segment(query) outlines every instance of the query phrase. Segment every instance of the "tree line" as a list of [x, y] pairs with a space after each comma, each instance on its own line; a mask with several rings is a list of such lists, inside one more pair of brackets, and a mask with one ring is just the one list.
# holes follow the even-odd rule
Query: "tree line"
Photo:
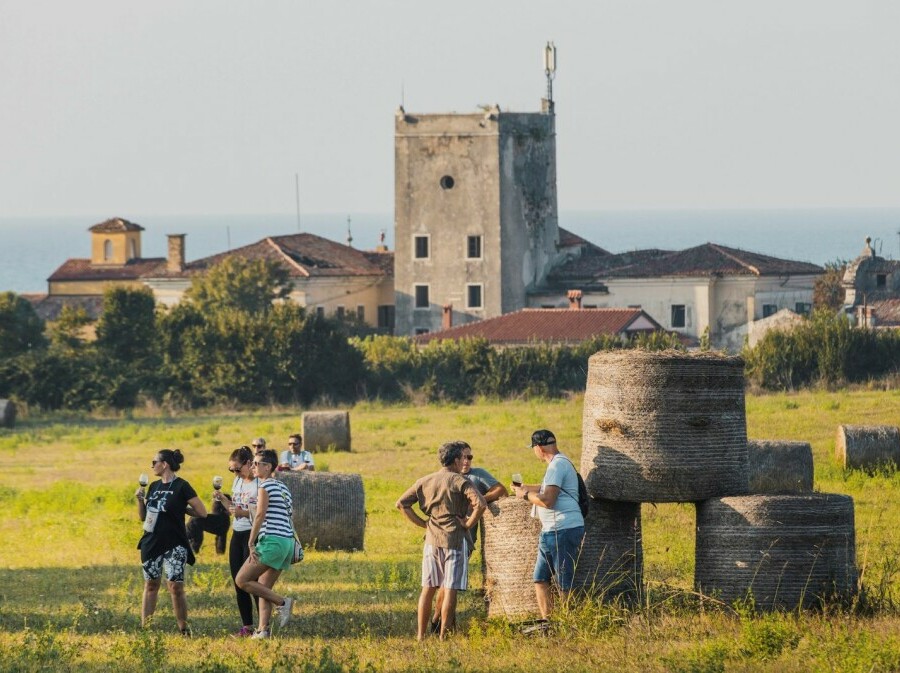
[[[468, 402], [477, 397], [558, 396], [584, 389], [589, 356], [601, 349], [638, 347], [655, 349], [682, 348], [674, 335], [657, 333], [626, 341], [613, 337], [599, 337], [575, 346], [536, 345], [511, 349], [496, 349], [482, 339], [435, 341], [421, 348], [408, 338], [369, 334], [360, 323], [322, 318], [285, 299], [291, 290], [288, 276], [273, 263], [230, 258], [194, 280], [180, 303], [169, 309], [156, 305], [150, 289], [110, 288], [104, 295], [102, 316], [95, 325], [82, 310], [65, 309], [51, 326], [44, 325], [28, 301], [12, 292], [0, 294], [0, 398], [10, 398], [42, 410], [128, 409], [148, 403], [180, 409], [224, 405], [343, 403], [365, 399]], [[793, 332], [770, 332], [754, 349], [744, 349], [749, 380], [768, 389], [794, 388], [823, 381], [830, 384], [861, 380], [900, 371], [900, 333], [853, 329], [842, 316], [822, 310]]]

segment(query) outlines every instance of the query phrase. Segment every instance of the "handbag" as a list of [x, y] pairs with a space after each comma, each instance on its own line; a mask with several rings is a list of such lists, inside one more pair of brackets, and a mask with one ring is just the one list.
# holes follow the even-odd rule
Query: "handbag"
[[304, 560], [304, 549], [295, 532], [294, 535], [294, 546], [292, 558], [290, 563], [294, 564], [298, 563]]

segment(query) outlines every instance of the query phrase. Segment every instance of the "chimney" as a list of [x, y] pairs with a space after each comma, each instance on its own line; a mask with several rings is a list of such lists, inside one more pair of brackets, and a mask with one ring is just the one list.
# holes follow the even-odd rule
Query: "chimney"
[[167, 271], [172, 272], [181, 272], [184, 270], [185, 250], [185, 234], [175, 234], [173, 235], [168, 235], [168, 248]]
[[450, 329], [452, 326], [452, 314], [453, 304], [446, 304], [441, 308], [443, 308], [442, 317], [442, 330]]
[[581, 290], [570, 290], [567, 294], [569, 302], [569, 310], [581, 310], [582, 306], [582, 298], [583, 294]]

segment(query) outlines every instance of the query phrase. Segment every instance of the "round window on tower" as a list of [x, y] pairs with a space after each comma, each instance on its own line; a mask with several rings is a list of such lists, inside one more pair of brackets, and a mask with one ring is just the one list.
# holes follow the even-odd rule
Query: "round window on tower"
[[451, 189], [455, 186], [455, 181], [453, 177], [449, 175], [444, 175], [440, 180], [440, 185], [442, 189], [447, 190]]

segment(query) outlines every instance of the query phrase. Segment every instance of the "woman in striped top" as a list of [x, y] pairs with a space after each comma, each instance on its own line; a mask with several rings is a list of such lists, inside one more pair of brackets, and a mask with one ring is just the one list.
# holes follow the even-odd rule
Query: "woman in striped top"
[[292, 522], [292, 501], [290, 492], [284, 484], [272, 478], [278, 464], [277, 454], [271, 450], [264, 450], [256, 454], [252, 469], [259, 481], [259, 486], [256, 515], [253, 519], [249, 542], [249, 557], [235, 577], [236, 584], [243, 590], [261, 599], [259, 606], [259, 625], [252, 638], [260, 639], [270, 637], [271, 631], [269, 623], [273, 607], [277, 607], [279, 627], [283, 627], [290, 621], [293, 599], [276, 594], [272, 589], [282, 571], [290, 566], [294, 548], [294, 534]]

